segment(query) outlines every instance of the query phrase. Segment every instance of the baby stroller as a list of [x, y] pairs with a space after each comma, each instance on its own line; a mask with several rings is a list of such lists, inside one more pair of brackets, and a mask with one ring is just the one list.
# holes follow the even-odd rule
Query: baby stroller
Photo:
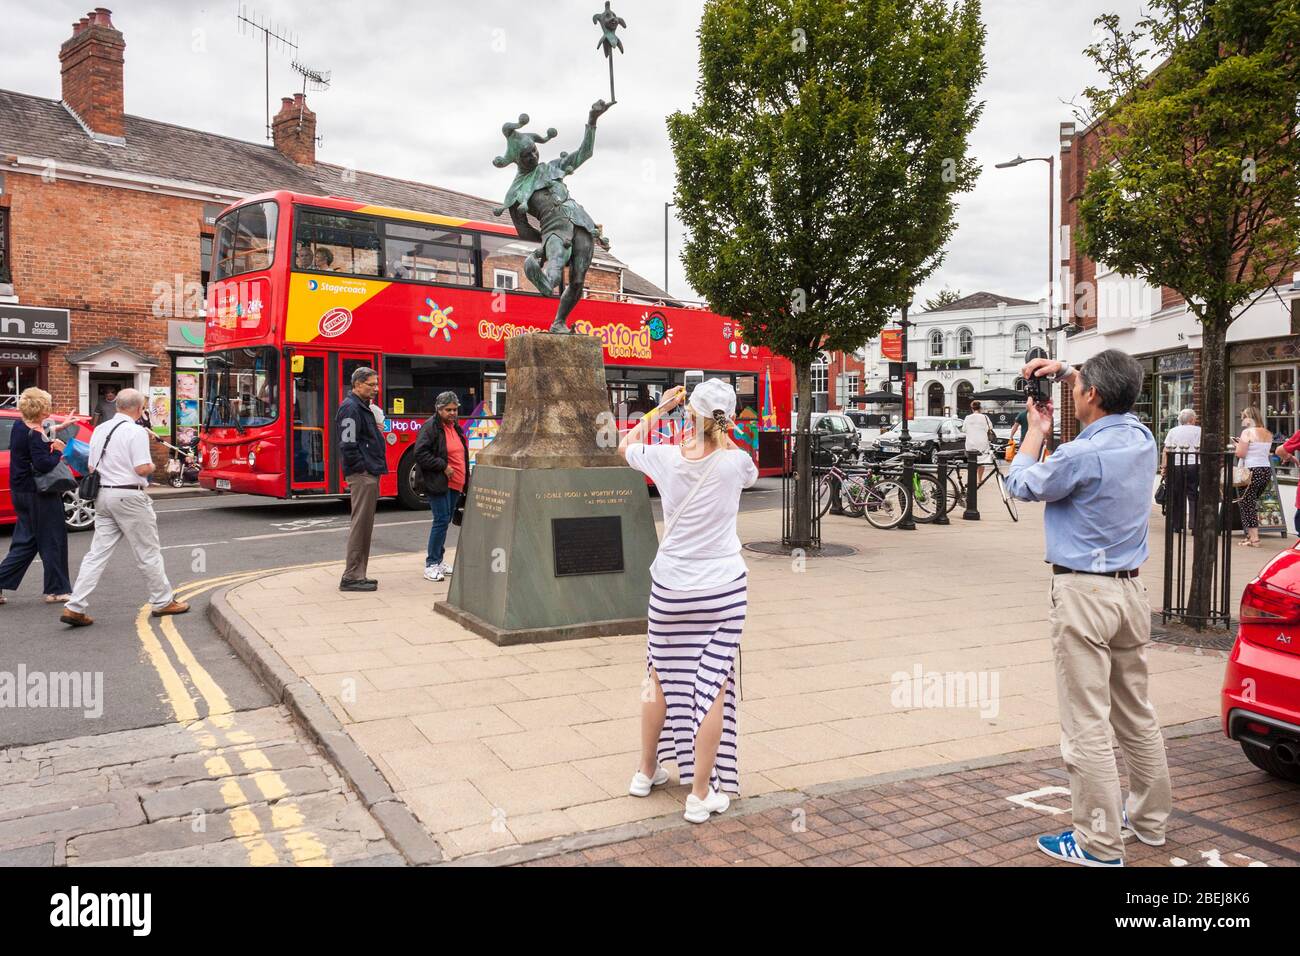
[[172, 487], [180, 488], [188, 484], [197, 484], [201, 465], [196, 447], [183, 448], [158, 439], [160, 443], [169, 448], [169, 457], [167, 465], [168, 481]]

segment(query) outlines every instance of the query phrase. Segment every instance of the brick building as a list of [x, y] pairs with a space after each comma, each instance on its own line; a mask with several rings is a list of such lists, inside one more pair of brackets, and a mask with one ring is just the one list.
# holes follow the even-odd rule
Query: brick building
[[[1134, 356], [1144, 366], [1145, 382], [1136, 411], [1161, 442], [1183, 408], [1193, 407], [1201, 414], [1201, 325], [1173, 289], [1155, 287], [1140, 277], [1122, 275], [1082, 254], [1077, 245], [1079, 210], [1088, 172], [1097, 162], [1099, 132], [1097, 123], [1079, 131], [1073, 123], [1060, 124], [1061, 229], [1061, 287], [1067, 291], [1062, 319], [1074, 327], [1065, 337], [1061, 356], [1075, 365], [1105, 348], [1119, 348]], [[1281, 281], [1235, 320], [1228, 331], [1226, 424], [1231, 435], [1241, 411], [1249, 405], [1259, 406], [1274, 434], [1290, 436], [1300, 425], [1300, 286]], [[1061, 427], [1067, 440], [1077, 433], [1068, 390], [1062, 397]]]
[[[284, 98], [272, 125], [273, 143], [253, 143], [126, 114], [123, 94], [126, 42], [106, 9], [98, 8], [77, 23], [58, 52], [63, 87], [60, 101], [0, 89], [0, 406], [12, 404], [22, 389], [36, 384], [52, 392], [58, 410], [72, 408], [90, 415], [107, 388], [133, 386], [165, 404], [176, 399], [178, 373], [192, 389], [202, 360], [204, 289], [207, 283], [215, 218], [225, 206], [244, 197], [276, 189], [353, 198], [369, 203], [479, 220], [492, 220], [493, 200], [317, 161], [317, 118], [301, 94]], [[611, 298], [629, 294], [661, 299], [667, 294], [599, 248], [588, 278], [589, 295]], [[520, 264], [532, 247], [521, 240], [497, 250], [481, 271], [484, 282], [495, 287], [529, 289]]]

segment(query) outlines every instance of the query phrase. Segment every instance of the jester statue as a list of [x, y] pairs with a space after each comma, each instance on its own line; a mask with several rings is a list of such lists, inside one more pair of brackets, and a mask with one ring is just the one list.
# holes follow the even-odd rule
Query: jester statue
[[[516, 122], [506, 122], [501, 129], [507, 141], [506, 153], [492, 160], [497, 169], [514, 163], [518, 170], [502, 205], [494, 210], [497, 216], [508, 210], [520, 238], [540, 243], [540, 247], [525, 259], [524, 272], [538, 291], [561, 298], [550, 332], [569, 332], [567, 318], [581, 297], [596, 243], [607, 249], [609, 244], [587, 212], [570, 195], [564, 179], [592, 156], [597, 120], [611, 106], [601, 99], [592, 105], [581, 146], [573, 154], [561, 152], [558, 159], [540, 162], [537, 144], [548, 142], [557, 135], [553, 127], [544, 136], [520, 131], [529, 121], [527, 114], [521, 114]], [[529, 215], [538, 222], [540, 228], [533, 228]], [[564, 284], [564, 268], [568, 267], [568, 283]]]

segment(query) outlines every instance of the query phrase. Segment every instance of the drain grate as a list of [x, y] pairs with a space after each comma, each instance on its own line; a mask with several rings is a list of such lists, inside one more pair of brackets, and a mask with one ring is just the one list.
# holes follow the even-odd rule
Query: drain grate
[[1203, 649], [1209, 649], [1227, 652], [1231, 651], [1235, 637], [1235, 627], [1227, 630], [1215, 629], [1201, 631], [1175, 623], [1162, 623], [1159, 614], [1153, 614], [1151, 640], [1157, 643]]

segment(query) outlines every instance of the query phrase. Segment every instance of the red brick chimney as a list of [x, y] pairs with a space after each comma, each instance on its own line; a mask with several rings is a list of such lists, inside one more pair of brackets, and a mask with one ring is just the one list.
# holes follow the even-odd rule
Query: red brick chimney
[[97, 8], [73, 25], [73, 35], [62, 44], [59, 55], [62, 79], [62, 101], [93, 133], [119, 138], [124, 136], [123, 70], [125, 41], [122, 34], [112, 24], [110, 10]]
[[316, 114], [306, 106], [304, 94], [298, 93], [291, 97], [283, 97], [281, 109], [272, 120], [272, 135], [275, 148], [298, 165], [311, 166], [315, 164], [316, 126]]

